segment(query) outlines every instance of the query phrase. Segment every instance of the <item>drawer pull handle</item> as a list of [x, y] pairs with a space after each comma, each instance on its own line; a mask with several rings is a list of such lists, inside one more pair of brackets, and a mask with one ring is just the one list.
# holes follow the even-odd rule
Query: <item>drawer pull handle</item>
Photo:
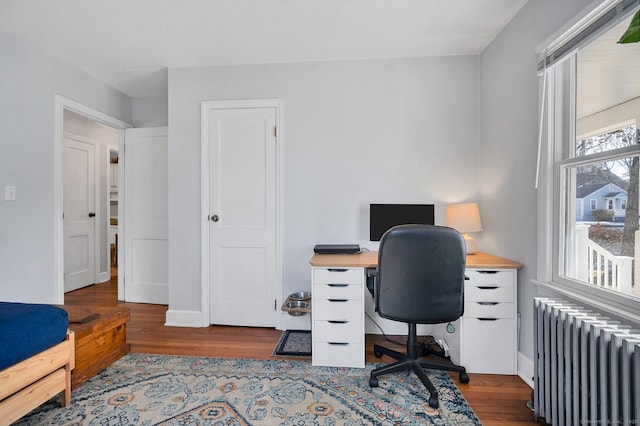
[[476, 302], [480, 305], [487, 306], [492, 306], [497, 305], [500, 303], [498, 302]]
[[333, 284], [328, 284], [329, 287], [346, 287], [349, 285], [345, 283], [331, 283]]
[[329, 302], [346, 302], [349, 300], [347, 299], [328, 299]]
[[496, 274], [500, 272], [498, 271], [484, 270], [481, 270], [477, 271], [478, 273], [483, 274]]
[[345, 346], [349, 344], [350, 343], [344, 342], [328, 342], [329, 345], [334, 345]]
[[476, 288], [483, 290], [493, 290], [498, 289], [498, 286], [479, 286]]
[[480, 321], [495, 321], [498, 319], [496, 318], [486, 318], [482, 317], [480, 318], [476, 318]]
[[468, 276], [464, 275], [464, 280], [470, 280], [470, 278]]
[[348, 321], [340, 320], [328, 320], [329, 323], [334, 324], [344, 324], [348, 323]]
[[340, 268], [328, 268], [328, 271], [333, 272], [346, 272], [347, 270], [348, 269]]

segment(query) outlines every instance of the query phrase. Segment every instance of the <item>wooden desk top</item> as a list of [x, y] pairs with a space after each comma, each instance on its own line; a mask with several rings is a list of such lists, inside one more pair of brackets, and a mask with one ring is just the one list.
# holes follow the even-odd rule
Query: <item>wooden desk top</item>
[[[309, 261], [310, 265], [316, 267], [327, 267], [334, 266], [343, 267], [358, 267], [373, 268], [377, 266], [378, 256], [378, 251], [370, 251], [357, 254], [315, 254]], [[480, 269], [484, 268], [491, 269], [519, 269], [522, 265], [518, 262], [484, 253], [478, 252], [472, 255], [467, 255], [466, 262], [466, 267]]]

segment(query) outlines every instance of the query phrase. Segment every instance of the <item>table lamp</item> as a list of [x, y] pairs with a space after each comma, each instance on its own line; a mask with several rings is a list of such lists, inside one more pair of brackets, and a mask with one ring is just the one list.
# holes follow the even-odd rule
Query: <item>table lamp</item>
[[469, 232], [478, 232], [483, 230], [478, 209], [477, 203], [465, 203], [461, 204], [457, 204], [447, 205], [445, 212], [445, 225], [453, 228], [462, 233], [465, 241], [467, 255], [476, 253], [476, 242], [474, 238], [468, 235]]

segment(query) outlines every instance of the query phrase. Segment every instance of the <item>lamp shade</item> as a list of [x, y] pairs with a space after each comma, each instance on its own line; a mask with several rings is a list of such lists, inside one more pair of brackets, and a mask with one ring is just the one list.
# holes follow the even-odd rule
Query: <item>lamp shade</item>
[[483, 230], [477, 203], [465, 203], [461, 204], [446, 205], [445, 216], [445, 225], [451, 227], [462, 233], [474, 232], [478, 232]]

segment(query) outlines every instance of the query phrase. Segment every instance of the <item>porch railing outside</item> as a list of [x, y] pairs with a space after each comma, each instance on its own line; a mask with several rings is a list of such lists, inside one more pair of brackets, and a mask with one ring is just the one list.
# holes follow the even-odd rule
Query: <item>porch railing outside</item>
[[[634, 274], [636, 278], [640, 272], [640, 265], [634, 265], [634, 258], [627, 256], [616, 256], [595, 242], [589, 239], [588, 232], [590, 225], [582, 224], [577, 224], [576, 229], [577, 269], [578, 279], [599, 286], [608, 288], [626, 294], [632, 294], [632, 289], [634, 281]], [[637, 230], [636, 235], [636, 253], [640, 253], [638, 250], [638, 246], [640, 234]]]

